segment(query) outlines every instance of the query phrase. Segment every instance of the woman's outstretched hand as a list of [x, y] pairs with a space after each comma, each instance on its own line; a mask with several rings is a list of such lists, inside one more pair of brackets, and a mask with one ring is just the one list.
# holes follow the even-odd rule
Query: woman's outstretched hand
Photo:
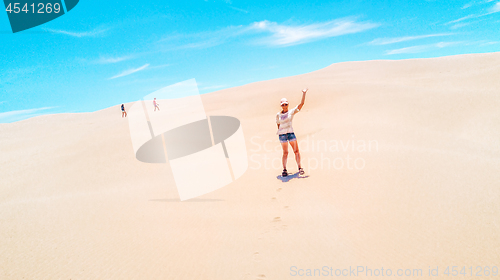
[[303, 106], [304, 105], [306, 92], [308, 91], [308, 88], [306, 88], [302, 90], [303, 95], [302, 96], [301, 102], [298, 106], [298, 109], [301, 110]]

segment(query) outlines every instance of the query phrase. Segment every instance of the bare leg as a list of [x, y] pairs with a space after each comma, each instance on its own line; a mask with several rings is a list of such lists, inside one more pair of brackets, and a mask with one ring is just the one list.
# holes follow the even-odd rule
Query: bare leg
[[281, 143], [283, 151], [283, 155], [282, 159], [283, 169], [286, 169], [287, 158], [288, 154], [288, 144], [286, 141], [285, 143]]
[[291, 141], [290, 144], [292, 147], [295, 154], [295, 158], [299, 169], [301, 168], [301, 161], [299, 149], [297, 141], [295, 140], [296, 141]]

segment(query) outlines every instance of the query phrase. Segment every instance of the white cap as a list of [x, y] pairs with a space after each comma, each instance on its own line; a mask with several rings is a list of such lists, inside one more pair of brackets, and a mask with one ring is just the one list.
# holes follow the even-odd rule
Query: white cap
[[286, 98], [282, 98], [280, 102], [280, 105], [287, 104], [288, 104], [288, 100]]

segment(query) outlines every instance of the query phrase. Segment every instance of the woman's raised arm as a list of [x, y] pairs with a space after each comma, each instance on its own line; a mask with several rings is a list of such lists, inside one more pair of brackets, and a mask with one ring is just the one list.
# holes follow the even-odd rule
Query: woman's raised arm
[[302, 97], [301, 102], [298, 106], [298, 109], [301, 110], [304, 104], [305, 100], [306, 92], [308, 91], [307, 87], [306, 89], [303, 89], [302, 92], [303, 93]]

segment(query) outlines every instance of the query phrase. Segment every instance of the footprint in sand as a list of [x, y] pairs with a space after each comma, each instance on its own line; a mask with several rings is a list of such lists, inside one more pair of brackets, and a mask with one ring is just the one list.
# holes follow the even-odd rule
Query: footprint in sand
[[275, 217], [273, 220], [273, 222], [281, 222], [281, 218], [279, 217]]
[[258, 239], [261, 240], [265, 237], [271, 232], [269, 231], [271, 230], [267, 229], [263, 231], [259, 234]]
[[288, 209], [289, 211], [290, 207], [288, 206], [284, 206], [284, 209]]
[[262, 280], [266, 279], [266, 276], [264, 274], [260, 274], [257, 276], [257, 280]]
[[282, 189], [283, 188], [279, 188], [278, 187], [277, 192], [280, 192]]
[[260, 252], [255, 252], [253, 255], [253, 259], [255, 262], [259, 262], [263, 259], [262, 258], [259, 253]]
[[276, 200], [276, 197], [273, 197], [270, 199], [275, 200]]

